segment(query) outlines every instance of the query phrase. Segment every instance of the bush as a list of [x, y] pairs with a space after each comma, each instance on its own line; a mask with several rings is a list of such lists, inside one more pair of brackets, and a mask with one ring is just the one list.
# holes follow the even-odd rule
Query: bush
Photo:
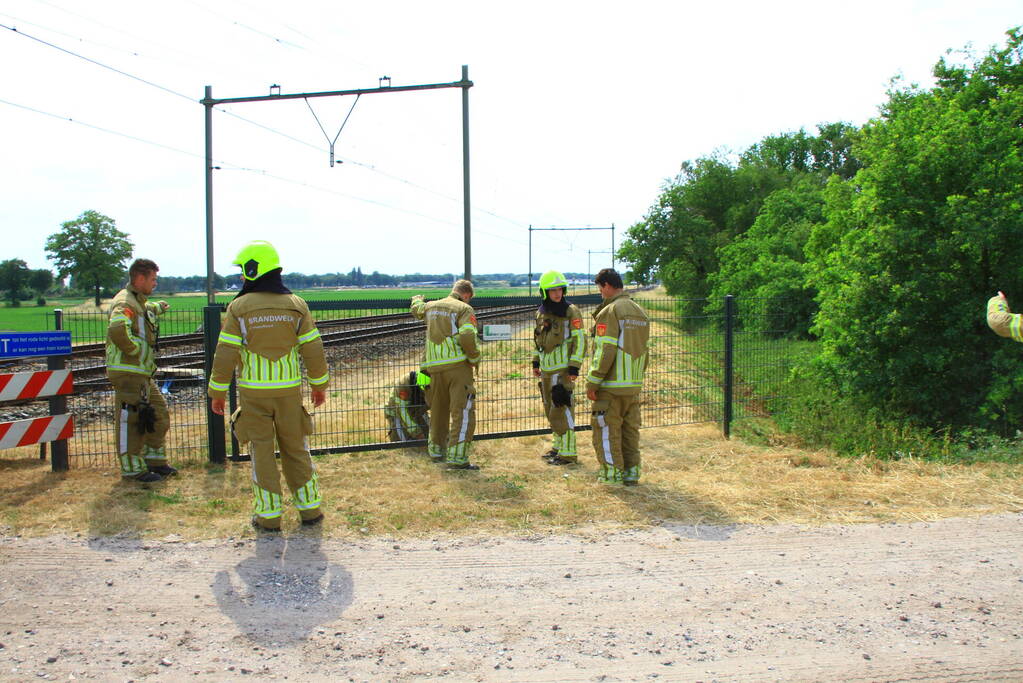
[[39, 306], [45, 306], [47, 302], [46, 301], [45, 297], [41, 295], [37, 297], [36, 301], [36, 305]]

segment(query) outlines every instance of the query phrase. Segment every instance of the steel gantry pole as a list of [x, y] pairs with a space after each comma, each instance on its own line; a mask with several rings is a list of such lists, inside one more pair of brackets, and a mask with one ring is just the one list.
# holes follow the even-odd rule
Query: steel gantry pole
[[464, 245], [464, 276], [465, 280], [471, 280], [472, 271], [471, 266], [471, 229], [470, 206], [470, 180], [469, 129], [469, 103], [468, 98], [469, 88], [472, 84], [468, 78], [468, 65], [462, 65], [461, 81], [462, 93], [463, 179]]
[[212, 191], [212, 113], [213, 107], [211, 93], [212, 87], [207, 85], [205, 89], [205, 97], [203, 101], [205, 112], [205, 199], [206, 221], [206, 244], [207, 278], [206, 287], [208, 300], [206, 305], [213, 305], [215, 301], [214, 282], [213, 229]]
[[455, 82], [400, 86], [394, 86], [388, 83], [375, 88], [284, 94], [271, 90], [271, 95], [213, 99], [211, 95], [211, 86], [206, 86], [204, 99], [200, 101], [206, 109], [206, 170], [207, 286], [208, 304], [214, 303], [213, 280], [212, 190], [212, 110], [215, 105], [253, 102], [276, 101], [325, 97], [401, 92], [454, 88], [462, 88], [463, 148], [463, 190], [465, 245], [465, 278], [471, 277], [470, 209], [468, 114], [468, 89], [474, 85], [468, 78], [468, 65], [462, 65], [462, 79]]

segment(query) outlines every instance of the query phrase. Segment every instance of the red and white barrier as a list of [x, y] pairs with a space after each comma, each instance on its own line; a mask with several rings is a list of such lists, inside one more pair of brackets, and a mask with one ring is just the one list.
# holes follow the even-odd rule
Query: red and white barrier
[[70, 394], [73, 389], [73, 382], [71, 370], [55, 370], [6, 374], [0, 374], [0, 401], [8, 401]]
[[0, 423], [0, 449], [10, 448], [71, 438], [73, 431], [73, 424], [72, 415], [68, 414], [50, 416], [4, 423]]

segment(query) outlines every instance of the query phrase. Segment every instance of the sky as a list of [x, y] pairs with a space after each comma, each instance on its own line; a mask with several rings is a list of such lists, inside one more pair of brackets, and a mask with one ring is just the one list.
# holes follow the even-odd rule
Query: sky
[[[135, 245], [135, 256], [155, 259], [163, 275], [206, 275], [204, 108], [199, 102], [208, 84], [215, 99], [268, 95], [273, 83], [283, 94], [377, 88], [383, 75], [393, 86], [458, 82], [464, 64], [474, 85], [469, 91], [472, 273], [594, 271], [611, 264], [612, 230], [529, 231], [529, 228], [614, 228], [615, 247], [641, 219], [683, 162], [719, 152], [738, 153], [767, 136], [841, 120], [858, 126], [876, 116], [892, 80], [931, 86], [931, 67], [947, 50], [969, 47], [981, 55], [1023, 21], [1019, 0], [520, 1], [516, 3], [307, 0], [290, 4], [265, 0], [5, 0], [0, 4], [0, 260], [22, 257], [31, 268], [52, 267], [44, 251], [45, 237], [93, 209], [112, 218]], [[275, 243], [286, 272], [462, 273], [464, 261], [462, 207], [462, 91], [457, 88], [216, 106], [213, 117], [213, 218], [215, 271], [232, 276], [234, 254], [250, 239]], [[335, 157], [344, 163], [329, 164], [329, 142], [336, 134]]]

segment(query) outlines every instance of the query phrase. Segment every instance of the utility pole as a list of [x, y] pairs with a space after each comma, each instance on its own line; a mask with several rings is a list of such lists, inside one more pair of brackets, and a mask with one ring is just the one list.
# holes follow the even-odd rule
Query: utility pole
[[205, 86], [205, 97], [200, 102], [205, 106], [205, 142], [207, 293], [209, 306], [215, 302], [215, 294], [213, 286], [213, 187], [212, 172], [214, 168], [212, 158], [212, 111], [215, 106], [225, 104], [346, 96], [454, 88], [462, 88], [463, 160], [463, 208], [465, 257], [464, 261], [465, 279], [471, 279], [470, 201], [468, 117], [468, 89], [474, 85], [468, 78], [468, 65], [462, 65], [461, 80], [455, 82], [397, 86], [391, 86], [389, 77], [380, 77], [380, 87], [348, 90], [284, 94], [279, 93], [279, 86], [271, 86], [271, 95], [213, 99], [211, 86]]

